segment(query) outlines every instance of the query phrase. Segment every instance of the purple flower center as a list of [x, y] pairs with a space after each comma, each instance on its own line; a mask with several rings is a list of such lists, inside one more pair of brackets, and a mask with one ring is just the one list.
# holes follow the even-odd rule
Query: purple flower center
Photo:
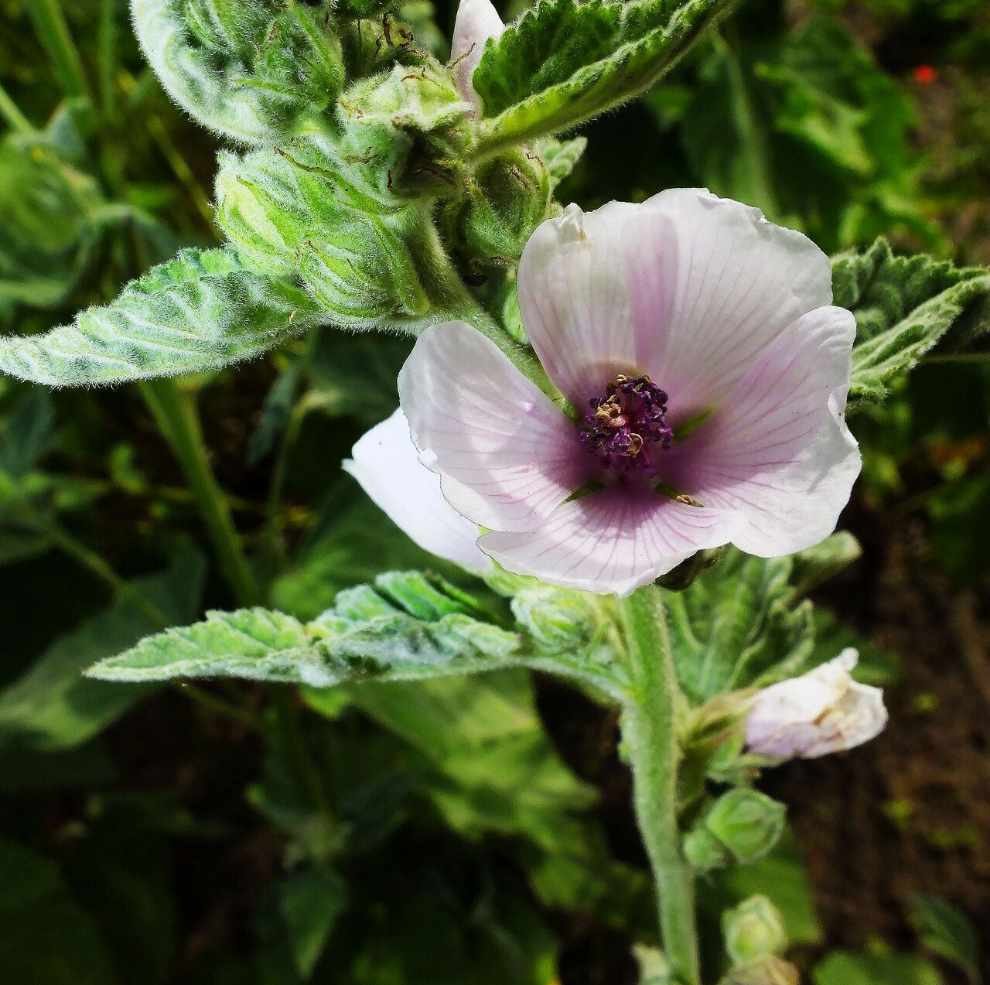
[[604, 466], [624, 474], [635, 472], [648, 476], [654, 475], [656, 470], [651, 453], [658, 449], [667, 450], [672, 445], [673, 433], [666, 419], [668, 394], [645, 376], [630, 378], [619, 374], [606, 388], [605, 396], [591, 399], [589, 403], [594, 411], [585, 417], [580, 439], [586, 449], [597, 456]]

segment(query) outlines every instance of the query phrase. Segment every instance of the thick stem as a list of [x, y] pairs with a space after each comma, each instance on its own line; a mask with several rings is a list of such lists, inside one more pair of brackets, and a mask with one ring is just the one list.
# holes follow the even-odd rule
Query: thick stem
[[677, 780], [681, 755], [678, 724], [683, 701], [677, 682], [661, 590], [651, 585], [640, 589], [623, 602], [623, 618], [631, 675], [631, 685], [623, 714], [623, 737], [634, 778], [634, 796], [636, 817], [655, 877], [662, 943], [676, 985], [699, 985], [700, 977], [694, 897], [693, 874], [682, 852], [678, 813]]
[[159, 428], [172, 447], [184, 471], [217, 555], [220, 565], [237, 602], [241, 605], [254, 605], [260, 600], [260, 595], [237, 532], [233, 523], [228, 502], [209, 465], [193, 394], [168, 379], [159, 379], [141, 383], [142, 392]]

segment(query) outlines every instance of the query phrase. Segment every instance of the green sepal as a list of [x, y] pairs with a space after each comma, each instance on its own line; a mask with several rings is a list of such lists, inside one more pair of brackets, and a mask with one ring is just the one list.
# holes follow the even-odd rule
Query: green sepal
[[783, 954], [788, 944], [787, 932], [781, 914], [766, 896], [756, 895], [746, 899], [737, 906], [724, 912], [722, 916], [723, 935], [727, 952], [734, 966], [741, 966], [751, 961], [768, 956]]
[[443, 317], [448, 310], [462, 301], [462, 290], [432, 227], [428, 201], [399, 198], [379, 186], [380, 171], [373, 163], [347, 155], [333, 138], [313, 137], [295, 139], [278, 148], [257, 150], [241, 158], [224, 154], [216, 186], [219, 222], [227, 235], [255, 268], [271, 275], [298, 275], [332, 322], [356, 328], [369, 328], [384, 324], [414, 328]]
[[783, 834], [787, 807], [758, 791], [745, 788], [736, 788], [723, 793], [684, 837], [684, 852], [691, 864], [700, 872], [710, 871], [730, 863], [750, 864], [766, 856], [776, 845]]
[[445, 204], [440, 222], [453, 249], [473, 267], [508, 266], [517, 263], [523, 249], [537, 227], [547, 216], [552, 201], [549, 174], [542, 160], [530, 151], [518, 149], [482, 163], [467, 181], [467, 192], [464, 197]]

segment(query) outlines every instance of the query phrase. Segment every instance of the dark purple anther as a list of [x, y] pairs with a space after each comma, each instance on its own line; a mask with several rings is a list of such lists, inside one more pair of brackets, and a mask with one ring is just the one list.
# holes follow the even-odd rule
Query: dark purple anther
[[606, 387], [606, 396], [592, 399], [588, 402], [595, 412], [586, 415], [581, 437], [584, 447], [598, 457], [605, 467], [626, 474], [637, 472], [647, 476], [655, 475], [656, 469], [650, 454], [657, 448], [669, 450], [674, 435], [666, 420], [668, 395], [647, 377], [628, 378], [620, 375]]

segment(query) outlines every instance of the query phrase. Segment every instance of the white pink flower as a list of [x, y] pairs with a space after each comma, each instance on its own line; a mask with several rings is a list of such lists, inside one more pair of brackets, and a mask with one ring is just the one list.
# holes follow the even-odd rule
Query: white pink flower
[[760, 691], [751, 700], [751, 707], [745, 726], [747, 747], [755, 754], [777, 759], [812, 758], [850, 749], [874, 738], [882, 731], [888, 720], [881, 689], [857, 683], [850, 675], [858, 660], [857, 650], [849, 648], [845, 650], [835, 659], [800, 677], [784, 681]]
[[426, 551], [474, 571], [482, 572], [492, 568], [492, 561], [477, 547], [478, 527], [456, 512], [443, 497], [438, 476], [420, 464], [417, 451], [410, 438], [409, 425], [401, 410], [397, 411], [362, 436], [352, 449], [352, 458], [344, 461], [343, 468], [359, 482], [369, 496], [405, 534]]
[[423, 464], [439, 475], [444, 498], [461, 516], [488, 530], [478, 540], [479, 549], [509, 570], [580, 590], [624, 595], [664, 574], [699, 550], [731, 543], [758, 557], [786, 555], [813, 545], [831, 533], [860, 468], [859, 450], [843, 419], [855, 326], [852, 313], [831, 305], [830, 261], [808, 238], [767, 222], [757, 210], [698, 189], [663, 192], [643, 204], [611, 203], [587, 215], [574, 206], [540, 226], [524, 250], [518, 273], [519, 305], [531, 342], [547, 373], [572, 410], [563, 409], [518, 370], [499, 348], [465, 322], [444, 323], [424, 331], [400, 375], [400, 400]]
[[458, 90], [463, 98], [471, 103], [479, 113], [483, 108], [482, 102], [473, 86], [472, 79], [481, 59], [488, 39], [499, 39], [506, 28], [491, 0], [461, 0], [457, 11], [451, 49], [451, 61]]

